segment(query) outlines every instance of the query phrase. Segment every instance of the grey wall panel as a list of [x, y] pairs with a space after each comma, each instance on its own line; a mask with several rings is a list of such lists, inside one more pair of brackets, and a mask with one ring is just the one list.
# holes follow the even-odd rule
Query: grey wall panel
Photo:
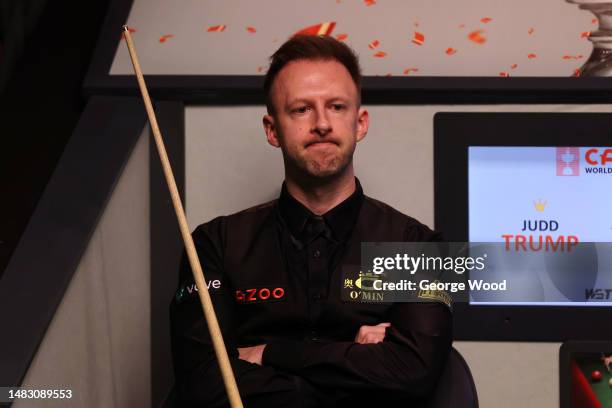
[[[71, 389], [74, 397], [69, 400], [49, 400], [44, 402], [44, 407], [150, 407], [150, 301], [149, 199], [149, 183], [148, 129], [146, 127], [118, 182], [52, 321], [23, 381], [22, 387], [38, 389]], [[40, 406], [41, 402], [15, 402], [14, 408]]]
[[514, 408], [518, 407], [559, 408], [559, 353], [560, 343], [494, 342], [455, 342], [455, 346], [464, 357], [470, 366], [477, 388], [479, 397], [480, 407]]
[[187, 107], [185, 115], [185, 124], [186, 210], [191, 230], [204, 220], [210, 219], [217, 215], [228, 214], [273, 199], [278, 195], [284, 175], [281, 152], [267, 143], [262, 123], [265, 108], [258, 106], [229, 108], [221, 107]]
[[92, 97], [89, 102], [28, 224], [0, 282], [0, 320], [5, 327], [10, 327], [10, 335], [0, 336], [0, 383], [13, 386], [20, 384], [60, 303], [104, 209], [145, 123], [145, 113], [141, 104], [137, 104], [135, 98], [106, 97]]

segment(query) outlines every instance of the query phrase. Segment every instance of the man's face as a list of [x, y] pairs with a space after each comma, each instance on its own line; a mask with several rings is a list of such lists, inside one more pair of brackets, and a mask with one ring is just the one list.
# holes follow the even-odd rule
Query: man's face
[[282, 149], [286, 168], [288, 172], [296, 171], [300, 174], [320, 179], [330, 178], [343, 172], [352, 165], [352, 158], [356, 143], [365, 137], [368, 127], [368, 112], [360, 108], [358, 91], [347, 69], [340, 63], [334, 60], [324, 61], [298, 60], [288, 63], [278, 74], [271, 88], [271, 98], [275, 111], [273, 115], [264, 116], [264, 125], [269, 143]]

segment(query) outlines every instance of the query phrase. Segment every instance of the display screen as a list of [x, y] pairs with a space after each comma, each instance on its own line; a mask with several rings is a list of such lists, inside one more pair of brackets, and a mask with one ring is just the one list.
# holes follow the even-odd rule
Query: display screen
[[479, 294], [477, 298], [471, 298], [470, 303], [487, 305], [522, 304], [537, 305], [612, 306], [612, 212], [609, 207], [612, 202], [612, 147], [536, 147], [468, 146], [468, 233], [470, 242], [499, 242], [501, 250], [508, 252], [495, 257], [496, 263], [490, 268], [497, 278], [507, 278], [509, 289], [505, 294]]

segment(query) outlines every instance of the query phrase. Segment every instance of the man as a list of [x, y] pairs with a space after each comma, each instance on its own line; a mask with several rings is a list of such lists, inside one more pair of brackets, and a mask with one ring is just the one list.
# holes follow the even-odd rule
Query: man
[[[360, 104], [360, 71], [357, 59], [348, 46], [328, 37], [301, 36], [290, 39], [272, 56], [264, 87], [268, 113], [262, 119], [268, 143], [282, 150], [285, 168], [285, 179], [279, 199], [229, 216], [219, 217], [197, 228], [193, 236], [208, 281], [213, 283], [209, 288], [243, 401], [247, 407], [276, 407], [371, 406], [374, 402], [387, 406], [414, 406], [431, 392], [443, 367], [451, 345], [451, 314], [443, 303], [410, 303], [382, 304], [347, 302], [341, 299], [343, 266], [360, 264], [360, 242], [437, 240], [438, 236], [424, 225], [380, 202], [365, 196], [354, 174], [353, 155], [357, 142], [363, 139], [368, 131], [369, 114]], [[224, 387], [186, 259], [182, 263], [179, 289], [171, 307], [174, 360], [178, 391], [185, 405], [214, 407], [227, 405]]]

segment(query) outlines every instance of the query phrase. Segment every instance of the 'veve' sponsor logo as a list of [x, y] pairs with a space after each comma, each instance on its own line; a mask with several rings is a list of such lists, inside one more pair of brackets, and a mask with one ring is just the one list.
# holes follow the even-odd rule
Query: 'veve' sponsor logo
[[281, 287], [259, 287], [257, 288], [253, 288], [237, 289], [235, 292], [235, 299], [237, 303], [245, 304], [265, 302], [278, 301], [284, 300], [285, 296], [285, 289]]
[[[177, 302], [181, 302], [196, 295], [198, 291], [197, 285], [194, 283], [190, 283], [181, 286], [177, 291], [175, 295]], [[207, 288], [210, 293], [214, 293], [218, 292], [222, 285], [220, 280], [214, 279], [206, 282]]]

